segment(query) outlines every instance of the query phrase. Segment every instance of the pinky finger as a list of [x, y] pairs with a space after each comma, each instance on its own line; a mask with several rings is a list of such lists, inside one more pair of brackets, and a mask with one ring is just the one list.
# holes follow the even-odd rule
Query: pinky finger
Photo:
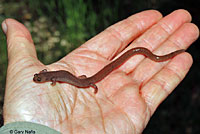
[[141, 89], [141, 94], [145, 101], [152, 114], [153, 114], [156, 109], [161, 102], [170, 94], [183, 79], [189, 70], [191, 66], [193, 61], [191, 55], [187, 53], [182, 53], [184, 54], [181, 54], [172, 59], [163, 69], [151, 78]]

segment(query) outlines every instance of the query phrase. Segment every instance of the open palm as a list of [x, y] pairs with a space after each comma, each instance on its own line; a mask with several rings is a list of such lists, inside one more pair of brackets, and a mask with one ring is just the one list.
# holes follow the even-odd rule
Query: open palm
[[[162, 55], [180, 49], [187, 49], [192, 42], [198, 37], [198, 29], [195, 25], [190, 23], [191, 17], [187, 11], [181, 10], [176, 11], [163, 18], [158, 11], [148, 10], [134, 15], [113, 25], [72, 52], [60, 60], [50, 65], [43, 65], [37, 58], [34, 45], [29, 32], [22, 24], [12, 19], [5, 20], [3, 26], [6, 33], [7, 39], [9, 66], [8, 64], [4, 111], [4, 123], [19, 121], [26, 121], [39, 123], [55, 129], [63, 133], [86, 134], [118, 133], [121, 134], [137, 134], [141, 133], [159, 104], [169, 95], [185, 76], [189, 69], [192, 63], [192, 58], [187, 52], [183, 53], [167, 61], [159, 63], [150, 60], [141, 55], [137, 55], [132, 57], [125, 63], [102, 80], [96, 84], [99, 89], [97, 94], [93, 93], [94, 88], [80, 88], [64, 83], [56, 83], [55, 87], [48, 82], [40, 84], [33, 82], [33, 75], [44, 69], [49, 71], [62, 70], [67, 70], [77, 76], [84, 75], [91, 76], [113, 60], [129, 49], [135, 47], [145, 47], [157, 54]], [[5, 23], [7, 26], [7, 31], [5, 28]]]

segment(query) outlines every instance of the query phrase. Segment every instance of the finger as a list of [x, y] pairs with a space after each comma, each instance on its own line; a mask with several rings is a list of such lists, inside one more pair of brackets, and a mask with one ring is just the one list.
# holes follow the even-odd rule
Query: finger
[[[196, 25], [195, 25], [191, 23], [186, 23], [181, 27], [171, 36], [169, 38], [165, 43], [153, 52], [156, 53], [166, 53], [164, 54], [180, 49], [186, 49], [197, 39], [199, 35], [199, 31]], [[143, 85], [147, 82], [168, 63], [169, 60], [165, 62], [159, 63], [152, 61], [148, 59], [145, 59], [136, 67], [134, 71], [130, 76], [131, 76], [133, 80], [137, 81], [138, 84], [142, 86]], [[143, 73], [144, 72], [146, 73]]]
[[126, 19], [119, 22], [108, 28], [104, 31], [90, 40], [88, 41], [80, 47], [53, 65], [58, 64], [64, 66], [69, 65], [74, 66], [77, 68], [74, 70], [79, 70], [79, 72], [77, 72], [77, 75], [81, 74], [85, 74], [88, 76], [90, 76], [99, 70], [104, 66], [110, 62], [109, 60], [128, 45], [129, 41], [130, 42], [138, 36], [143, 32], [154, 24], [162, 17], [160, 13], [156, 11], [152, 10], [148, 10], [150, 11], [146, 11], [133, 15]]
[[129, 17], [111, 26], [104, 31], [99, 34], [85, 43], [80, 48], [75, 50], [74, 53], [79, 54], [83, 51], [90, 51], [86, 53], [88, 54], [93, 53], [99, 54], [97, 55], [107, 59], [111, 59], [115, 54], [125, 48], [128, 44], [129, 43], [143, 32], [154, 24], [162, 17], [160, 13], [156, 11], [152, 10], [148, 10], [150, 11], [144, 11], [142, 12]]
[[[150, 29], [147, 31], [135, 41], [126, 49], [129, 49], [135, 47], [143, 47], [147, 48], [152, 51], [154, 50], [165, 42], [169, 37], [170, 36], [185, 23], [187, 23], [191, 21], [191, 16], [187, 11], [183, 10], [176, 10], [162, 19]], [[140, 55], [136, 55], [138, 56], [134, 56], [125, 63], [120, 69], [126, 72], [127, 73], [131, 72], [144, 58], [144, 56]], [[161, 52], [160, 54], [162, 54]]]
[[23, 60], [26, 60], [33, 57], [36, 58], [36, 53], [31, 36], [29, 32], [24, 26], [24, 25], [20, 23], [13, 19], [5, 19], [2, 24], [2, 28], [3, 28], [7, 38], [7, 46], [9, 63], [17, 63], [26, 62], [28, 62]]
[[141, 88], [141, 94], [145, 101], [151, 111], [151, 114], [154, 114], [153, 113], [160, 103], [169, 95], [182, 80], [185, 76], [186, 74], [189, 70], [192, 64], [192, 59], [191, 55], [187, 53], [184, 53], [177, 56], [169, 62], [170, 63], [166, 66], [159, 72]]
[[[159, 54], [157, 55], [169, 53], [178, 49], [186, 49], [193, 42], [198, 38], [199, 32], [199, 31], [196, 25], [190, 23], [186, 23], [173, 34], [162, 46], [157, 49], [154, 53]], [[130, 78], [136, 83], [141, 87], [147, 83], [150, 79], [164, 67], [171, 59], [167, 60], [169, 61], [161, 62], [155, 62], [147, 58], [146, 59], [142, 61], [139, 65], [136, 66], [131, 73], [128, 73], [129, 78]], [[122, 85], [122, 83], [126, 85], [129, 81], [126, 79], [125, 78], [127, 77], [122, 77], [122, 71], [121, 74], [115, 73], [110, 74], [109, 81], [107, 80], [105, 80], [104, 85], [112, 85], [112, 83], [116, 83], [111, 87], [109, 87], [109, 90], [107, 90], [105, 91], [110, 93], [108, 94], [112, 94], [114, 92], [116, 92], [116, 89]], [[117, 82], [120, 78], [120, 82], [121, 83]]]
[[155, 25], [149, 30], [134, 42], [136, 45], [137, 46], [142, 46], [140, 45], [147, 47], [147, 48], [152, 50], [158, 47], [159, 46], [172, 34], [185, 23], [191, 22], [191, 16], [189, 12], [181, 9], [182, 10], [177, 10], [173, 12], [166, 16], [162, 19]]

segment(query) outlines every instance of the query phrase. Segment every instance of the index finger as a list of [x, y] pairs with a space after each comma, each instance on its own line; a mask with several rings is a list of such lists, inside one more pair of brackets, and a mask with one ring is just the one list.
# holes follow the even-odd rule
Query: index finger
[[[144, 11], [131, 16], [111, 26], [93, 38], [88, 41], [79, 48], [72, 52], [76, 53], [80, 53], [82, 51], [90, 51], [97, 54], [102, 57], [107, 58], [105, 59], [110, 59], [119, 52], [123, 50], [127, 45], [142, 33], [154, 24], [158, 22], [162, 17], [162, 16], [158, 11], [152, 10], [147, 10], [149, 11]], [[65, 59], [66, 58], [62, 59], [65, 60]]]

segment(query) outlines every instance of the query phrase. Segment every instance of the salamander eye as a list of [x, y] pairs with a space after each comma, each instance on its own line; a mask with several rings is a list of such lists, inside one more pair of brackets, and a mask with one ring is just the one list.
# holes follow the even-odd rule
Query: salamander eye
[[40, 82], [41, 80], [40, 76], [39, 78], [38, 76], [37, 81]]

